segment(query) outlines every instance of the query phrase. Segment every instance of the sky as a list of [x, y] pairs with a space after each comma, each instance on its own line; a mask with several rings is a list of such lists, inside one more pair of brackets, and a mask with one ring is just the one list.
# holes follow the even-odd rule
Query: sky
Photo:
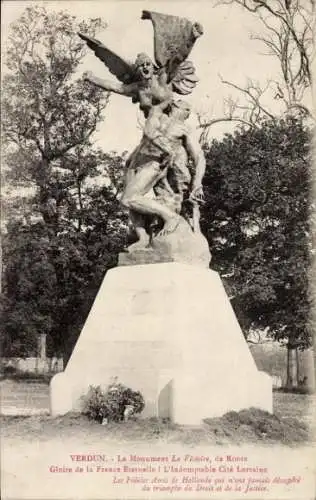
[[[133, 61], [139, 52], [146, 52], [153, 58], [153, 29], [150, 21], [141, 20], [141, 11], [145, 9], [185, 17], [194, 22], [198, 21], [203, 25], [204, 33], [196, 42], [189, 59], [193, 61], [200, 81], [188, 100], [192, 106], [193, 110], [211, 117], [223, 116], [224, 99], [230, 96], [236, 97], [237, 93], [223, 84], [220, 77], [241, 85], [245, 84], [248, 77], [263, 83], [268, 79], [276, 77], [278, 69], [277, 63], [273, 58], [262, 54], [265, 48], [258, 42], [250, 39], [250, 33], [259, 33], [262, 28], [255, 17], [236, 6], [217, 6], [217, 0], [183, 2], [179, 0], [143, 1], [116, 1], [66, 0], [37, 2], [7, 0], [2, 3], [2, 45], [5, 52], [5, 40], [10, 28], [10, 23], [16, 20], [27, 6], [32, 4], [45, 5], [48, 10], [64, 10], [83, 19], [101, 17], [109, 26], [97, 36], [103, 43], [126, 59]], [[141, 116], [137, 106], [124, 96], [112, 95], [105, 114], [105, 119], [99, 126], [96, 136], [98, 144], [106, 151], [114, 150], [119, 152], [133, 149], [139, 141], [141, 134], [139, 123]], [[90, 71], [101, 78], [116, 79], [91, 51], [85, 58], [79, 72]], [[212, 126], [211, 136], [217, 137], [233, 129], [231, 124]], [[192, 128], [196, 129], [197, 121], [194, 111], [190, 120]], [[276, 101], [271, 101], [267, 105], [276, 106]]]

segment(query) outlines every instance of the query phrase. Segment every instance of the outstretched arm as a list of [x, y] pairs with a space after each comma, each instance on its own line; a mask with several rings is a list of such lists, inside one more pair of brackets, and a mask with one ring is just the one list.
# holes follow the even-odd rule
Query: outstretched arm
[[129, 97], [133, 97], [137, 95], [138, 89], [137, 83], [128, 84], [124, 84], [117, 82], [109, 82], [111, 81], [101, 79], [95, 76], [89, 71], [85, 76], [86, 80], [103, 89], [107, 91], [112, 92]]

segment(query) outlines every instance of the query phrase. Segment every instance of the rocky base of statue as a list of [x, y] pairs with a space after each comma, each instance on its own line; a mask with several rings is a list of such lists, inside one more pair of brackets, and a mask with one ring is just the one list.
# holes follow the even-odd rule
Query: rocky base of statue
[[52, 415], [64, 414], [70, 411], [80, 411], [82, 407], [82, 396], [87, 394], [90, 385], [106, 388], [114, 379], [135, 391], [140, 391], [145, 399], [145, 408], [141, 416], [168, 418], [180, 424], [199, 425], [206, 418], [219, 417], [227, 412], [253, 407], [272, 412], [272, 379], [265, 373], [258, 371], [217, 272], [195, 266], [173, 262], [165, 263], [116, 267], [107, 273], [70, 359], [64, 372], [54, 376], [51, 382], [50, 397]]
[[199, 267], [209, 268], [209, 264], [211, 260], [211, 255], [207, 241], [200, 231], [193, 232], [189, 224], [181, 217], [180, 221], [176, 229], [169, 234], [159, 235], [153, 238], [152, 243], [143, 249], [133, 245], [131, 249], [119, 254], [118, 266], [126, 266], [148, 264], [159, 263], [176, 262], [186, 264], [190, 264]]

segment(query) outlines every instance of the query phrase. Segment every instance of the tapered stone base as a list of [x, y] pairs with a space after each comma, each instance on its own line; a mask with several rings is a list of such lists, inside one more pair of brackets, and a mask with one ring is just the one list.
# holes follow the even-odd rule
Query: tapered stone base
[[51, 414], [58, 415], [73, 410], [80, 410], [82, 406], [81, 396], [87, 393], [90, 385], [100, 385], [105, 388], [116, 377], [117, 381], [143, 393], [146, 404], [143, 416], [168, 417], [177, 423], [192, 425], [200, 424], [204, 418], [220, 416], [227, 411], [255, 407], [272, 412], [272, 382], [270, 377], [257, 369], [218, 274], [213, 271], [175, 262], [118, 267], [108, 272], [100, 289], [65, 371], [52, 379], [50, 391], [51, 399]]

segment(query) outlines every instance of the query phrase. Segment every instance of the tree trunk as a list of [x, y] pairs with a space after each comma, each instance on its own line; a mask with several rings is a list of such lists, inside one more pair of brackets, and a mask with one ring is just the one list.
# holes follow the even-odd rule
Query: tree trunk
[[46, 354], [47, 335], [48, 334], [40, 334], [38, 338], [38, 357], [42, 360], [46, 360], [47, 355]]
[[288, 389], [292, 389], [298, 386], [298, 376], [297, 351], [297, 347], [293, 347], [292, 345], [288, 344], [287, 349], [287, 375], [286, 388]]
[[3, 265], [2, 258], [3, 260], [2, 247], [2, 243], [1, 234], [0, 236], [0, 294], [2, 294], [2, 277]]
[[296, 349], [296, 364], [297, 380], [297, 386], [300, 386], [301, 375], [300, 370], [299, 355], [299, 351], [297, 347]]
[[78, 198], [79, 207], [78, 224], [78, 230], [80, 233], [82, 224], [83, 204], [82, 199], [81, 185], [81, 181], [77, 180]]

